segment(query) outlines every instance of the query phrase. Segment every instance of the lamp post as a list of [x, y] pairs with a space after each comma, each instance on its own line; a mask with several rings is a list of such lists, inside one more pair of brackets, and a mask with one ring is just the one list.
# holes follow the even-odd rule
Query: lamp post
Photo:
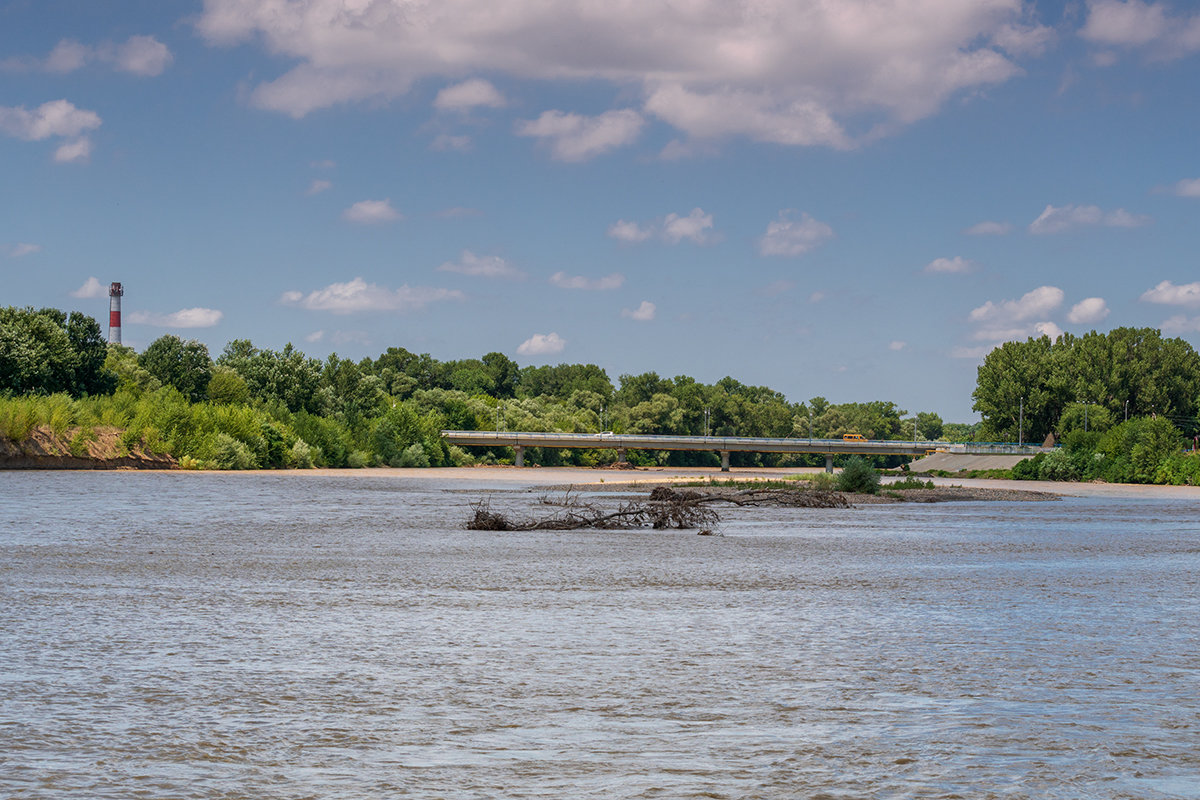
[[704, 436], [707, 437], [709, 436], [710, 418], [710, 409], [706, 407], [704, 410]]
[[1023, 446], [1023, 407], [1024, 397], [1020, 397], [1019, 424], [1019, 446]]

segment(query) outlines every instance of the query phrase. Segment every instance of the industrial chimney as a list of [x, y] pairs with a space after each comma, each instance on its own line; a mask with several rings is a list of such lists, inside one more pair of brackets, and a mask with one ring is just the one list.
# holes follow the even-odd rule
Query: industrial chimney
[[124, 293], [121, 282], [114, 282], [110, 284], [109, 292], [110, 300], [110, 327], [108, 340], [110, 344], [121, 344], [121, 298]]

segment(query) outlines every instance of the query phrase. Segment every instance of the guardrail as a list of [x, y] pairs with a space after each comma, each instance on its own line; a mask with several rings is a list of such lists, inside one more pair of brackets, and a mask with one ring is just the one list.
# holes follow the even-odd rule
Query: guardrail
[[[523, 448], [532, 447], [613, 449], [622, 457], [627, 450], [669, 450], [717, 452], [721, 454], [723, 468], [728, 469], [729, 452], [802, 453], [825, 454], [828, 458], [835, 454], [887, 455], [925, 455], [929, 450], [978, 455], [1033, 455], [1046, 449], [1038, 446], [996, 443], [954, 443], [917, 440], [869, 440], [688, 436], [643, 434], [527, 432], [447, 431], [440, 432], [448, 442], [468, 446], [508, 446], [516, 449], [518, 464], [523, 463]], [[831, 468], [831, 463], [827, 458], [827, 467]]]

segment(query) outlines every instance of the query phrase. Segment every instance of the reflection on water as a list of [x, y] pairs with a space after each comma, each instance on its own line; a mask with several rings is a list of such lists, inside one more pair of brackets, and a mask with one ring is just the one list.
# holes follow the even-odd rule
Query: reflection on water
[[[474, 495], [390, 478], [102, 473], [0, 474], [0, 795], [22, 798], [715, 797], [719, 798], [872, 797], [1200, 798], [1199, 542], [1195, 502], [1068, 500], [1060, 503], [881, 506], [848, 510], [744, 510], [726, 513], [722, 538], [660, 532], [470, 533], [460, 529]], [[537, 494], [496, 494], [493, 506], [528, 506]]]

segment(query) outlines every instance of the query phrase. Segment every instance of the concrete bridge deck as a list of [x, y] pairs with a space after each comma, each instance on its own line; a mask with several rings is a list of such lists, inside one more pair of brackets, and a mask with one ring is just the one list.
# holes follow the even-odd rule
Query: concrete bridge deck
[[1009, 455], [1029, 457], [1043, 451], [1043, 447], [1000, 443], [953, 443], [916, 440], [865, 440], [652, 435], [633, 435], [606, 433], [499, 432], [446, 430], [440, 433], [447, 442], [462, 446], [505, 446], [514, 448], [516, 466], [523, 466], [525, 447], [610, 449], [617, 451], [620, 461], [630, 449], [653, 450], [707, 451], [720, 454], [724, 472], [729, 470], [729, 453], [736, 452], [822, 454], [826, 456], [826, 470], [832, 472], [832, 456], [838, 454], [923, 456], [933, 451], [980, 455]]

